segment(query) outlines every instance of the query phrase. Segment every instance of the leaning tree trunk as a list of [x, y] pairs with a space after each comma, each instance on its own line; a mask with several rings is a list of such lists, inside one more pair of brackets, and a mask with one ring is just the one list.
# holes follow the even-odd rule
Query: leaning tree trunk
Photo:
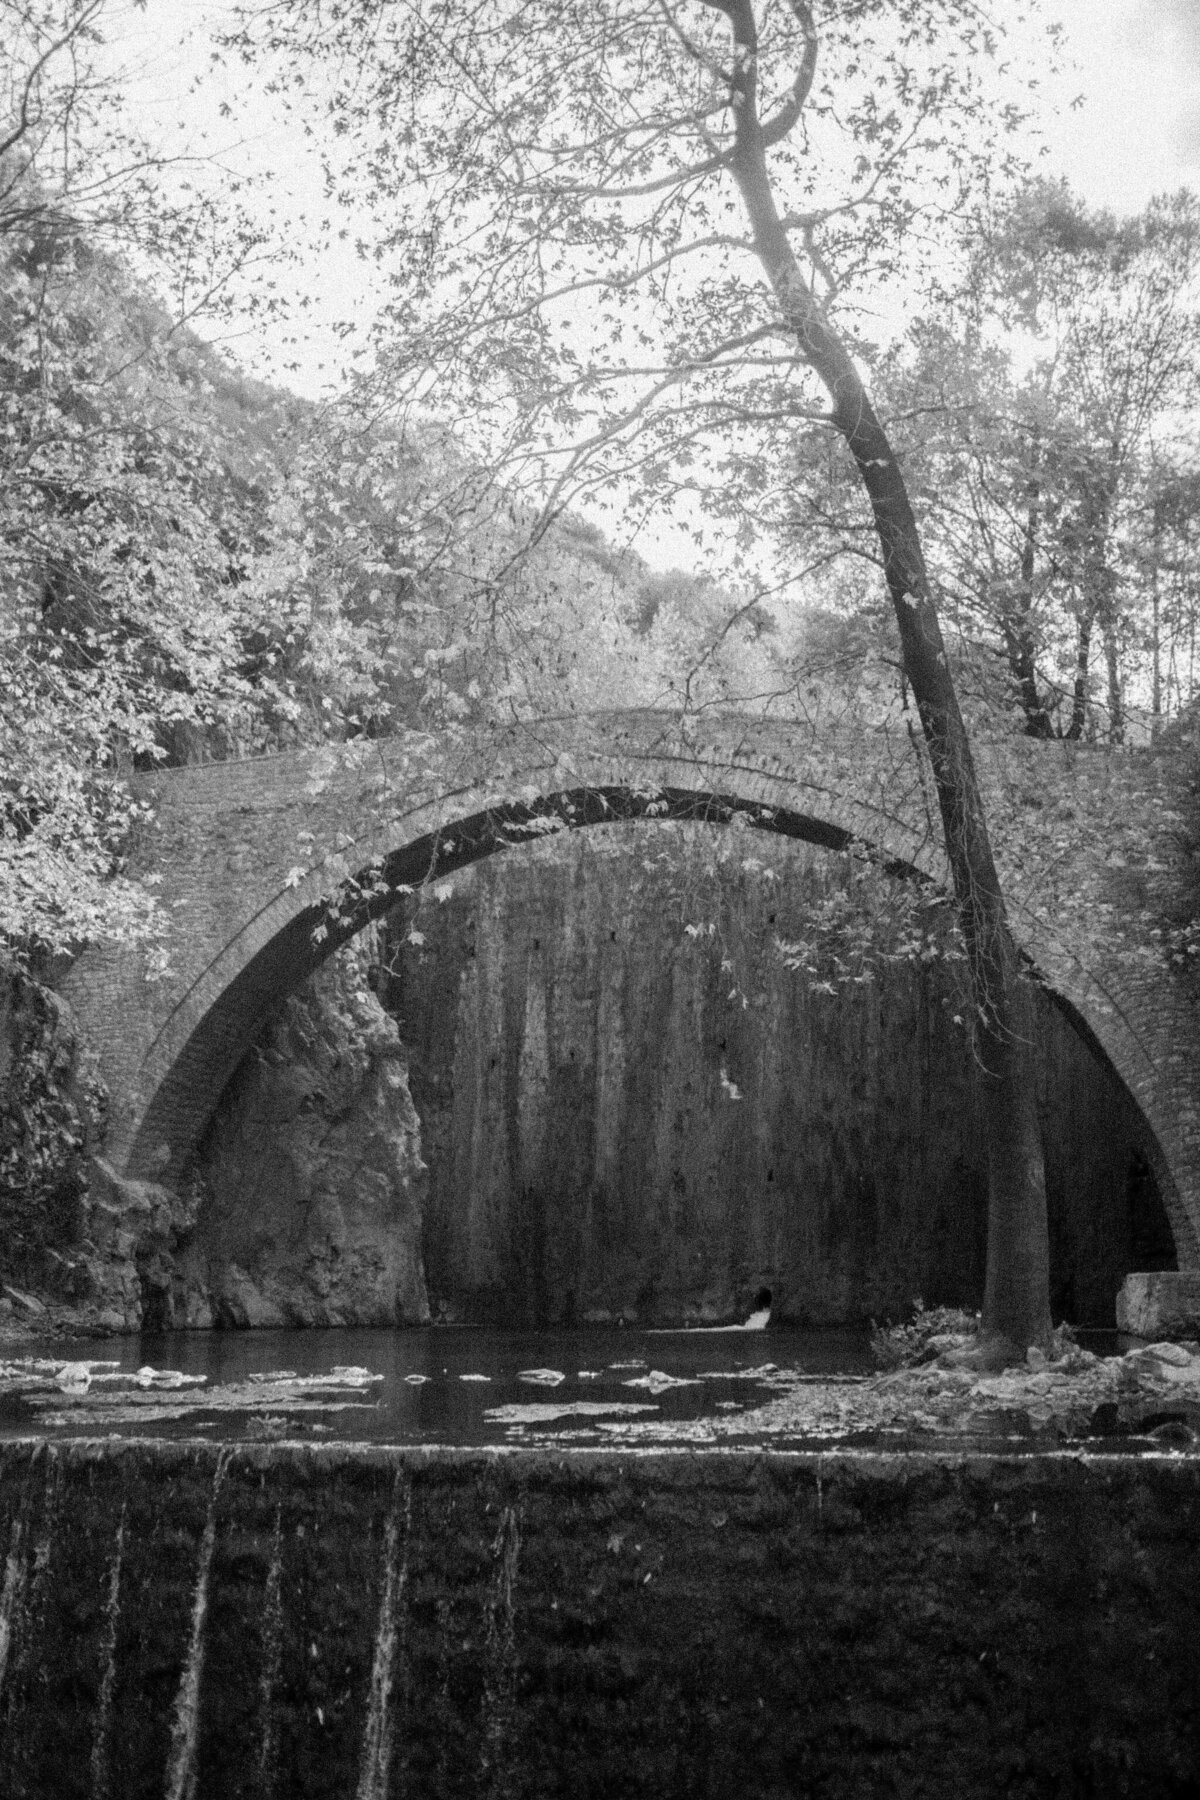
[[[928, 745], [969, 969], [989, 1166], [988, 1240], [983, 1335], [999, 1359], [1046, 1341], [1050, 1335], [1048, 1240], [1043, 1157], [1033, 1075], [1030, 998], [1009, 927], [989, 839], [980, 790], [928, 580], [919, 534], [900, 466], [853, 362], [804, 277], [777, 210], [766, 162], [767, 143], [756, 108], [757, 35], [751, 0], [717, 0], [730, 19], [739, 53], [733, 77], [736, 135], [730, 166], [751, 224], [755, 249], [784, 317], [832, 401], [831, 418], [853, 455], [870, 502], [899, 628], [905, 668]], [[810, 32], [807, 76], [815, 63], [816, 35]]]

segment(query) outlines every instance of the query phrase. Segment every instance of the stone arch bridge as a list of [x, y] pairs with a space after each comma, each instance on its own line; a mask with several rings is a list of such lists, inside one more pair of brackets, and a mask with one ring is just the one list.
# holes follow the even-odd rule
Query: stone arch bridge
[[[270, 1013], [331, 951], [393, 902], [397, 891], [553, 828], [602, 825], [633, 817], [698, 819], [775, 832], [882, 859], [941, 881], [945, 872], [928, 763], [919, 735], [903, 718], [872, 725], [828, 718], [809, 723], [624, 711], [422, 734], [179, 769], [135, 778], [148, 813], [131, 849], [131, 872], [157, 877], [166, 930], [157, 955], [143, 947], [93, 947], [77, 961], [63, 983], [87, 1051], [112, 1098], [106, 1155], [118, 1173], [170, 1182], [185, 1163], [231, 1074]], [[1187, 743], [1154, 753], [1009, 739], [976, 741], [976, 755], [1015, 934], [1043, 981], [1124, 1082], [1145, 1121], [1145, 1146], [1173, 1226], [1180, 1267], [1200, 1267], [1200, 982], [1170, 929], [1188, 916], [1195, 759]]]

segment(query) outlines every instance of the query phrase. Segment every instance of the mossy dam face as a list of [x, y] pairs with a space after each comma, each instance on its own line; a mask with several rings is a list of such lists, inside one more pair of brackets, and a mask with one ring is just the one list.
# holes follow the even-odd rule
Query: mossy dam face
[[1195, 1793], [1200, 1754], [1200, 1460], [1184, 1455], [1037, 1455], [507, 1452], [104, 1441], [0, 1446], [0, 1793], [8, 1800], [198, 1800], [571, 1795], [690, 1800], [798, 1796], [1181, 1796]]

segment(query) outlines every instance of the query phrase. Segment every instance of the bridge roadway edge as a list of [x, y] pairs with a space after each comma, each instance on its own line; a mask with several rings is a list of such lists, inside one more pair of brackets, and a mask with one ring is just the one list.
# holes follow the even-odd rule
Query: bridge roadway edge
[[[186, 1159], [227, 1080], [267, 1016], [352, 931], [335, 926], [319, 945], [311, 938], [340, 882], [382, 868], [389, 892], [513, 842], [553, 796], [600, 796], [599, 818], [705, 816], [829, 842], [840, 835], [936, 880], [945, 876], [922, 745], [908, 729], [787, 725], [726, 714], [690, 720], [656, 712], [612, 712], [478, 730], [437, 739], [421, 734], [173, 770], [135, 780], [154, 813], [131, 850], [130, 870], [159, 876], [170, 971], [156, 979], [144, 948], [99, 946], [84, 953], [62, 984], [85, 1046], [113, 1098], [107, 1156], [119, 1172], [168, 1179]], [[1019, 740], [975, 746], [1015, 935], [1049, 990], [1122, 1079], [1146, 1124], [1146, 1144], [1175, 1234], [1180, 1267], [1200, 1267], [1200, 1009], [1195, 982], [1132, 929], [1163, 904], [1164, 883], [1180, 881], [1180, 811], [1192, 765], [1182, 757], [1131, 755]], [[382, 891], [360, 905], [353, 930], [391, 903]], [[597, 824], [595, 804], [586, 819], [569, 815], [570, 801], [555, 803], [561, 824]], [[491, 839], [482, 847], [457, 840], [466, 819]]]

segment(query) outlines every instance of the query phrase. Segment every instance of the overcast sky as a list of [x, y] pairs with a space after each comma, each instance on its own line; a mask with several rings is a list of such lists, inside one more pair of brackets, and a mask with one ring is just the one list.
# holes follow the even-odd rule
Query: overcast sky
[[[1043, 124], [1047, 153], [1040, 166], [1049, 174], [1064, 174], [1088, 202], [1122, 212], [1138, 211], [1152, 195], [1187, 185], [1200, 189], [1200, 0], [1041, 0], [1043, 20], [1060, 20], [1063, 30], [1064, 71], [1045, 82]], [[206, 82], [192, 99], [184, 98], [190, 80], [207, 62], [205, 21], [215, 13], [228, 19], [232, 0], [148, 0], [144, 10], [123, 10], [114, 50], [135, 74], [131, 96], [168, 131], [183, 113], [190, 138], [216, 111], [221, 91]], [[344, 267], [322, 267], [318, 284], [329, 317], [344, 311], [352, 295], [364, 311], [371, 306], [362, 271], [347, 253]], [[307, 204], [319, 203], [319, 183], [313, 162], [307, 185], [302, 176], [303, 156], [274, 140], [268, 127], [252, 148], [253, 160], [281, 165], [290, 182], [307, 186]], [[334, 343], [327, 335], [322, 346], [310, 345], [286, 379], [315, 396], [333, 372]], [[1014, 0], [982, 0], [998, 20], [1013, 25]], [[259, 363], [255, 345], [246, 339], [234, 347], [250, 362]], [[226, 128], [213, 115], [208, 145], [220, 142]], [[179, 50], [180, 28], [188, 30], [190, 48]], [[237, 71], [230, 69], [231, 98], [236, 98]], [[1013, 48], [1028, 53], [1030, 44], [1018, 37]]]
[[[1089, 201], [1121, 211], [1137, 210], [1152, 194], [1186, 185], [1200, 188], [1200, 0], [1057, 0], [1047, 0], [1045, 16], [1062, 20], [1068, 56], [1078, 65], [1051, 87], [1051, 96], [1064, 108], [1075, 94], [1083, 95], [1082, 106], [1045, 121], [1050, 168], [1062, 172]], [[1003, 17], [1003, 0], [997, 0], [999, 16]]]

